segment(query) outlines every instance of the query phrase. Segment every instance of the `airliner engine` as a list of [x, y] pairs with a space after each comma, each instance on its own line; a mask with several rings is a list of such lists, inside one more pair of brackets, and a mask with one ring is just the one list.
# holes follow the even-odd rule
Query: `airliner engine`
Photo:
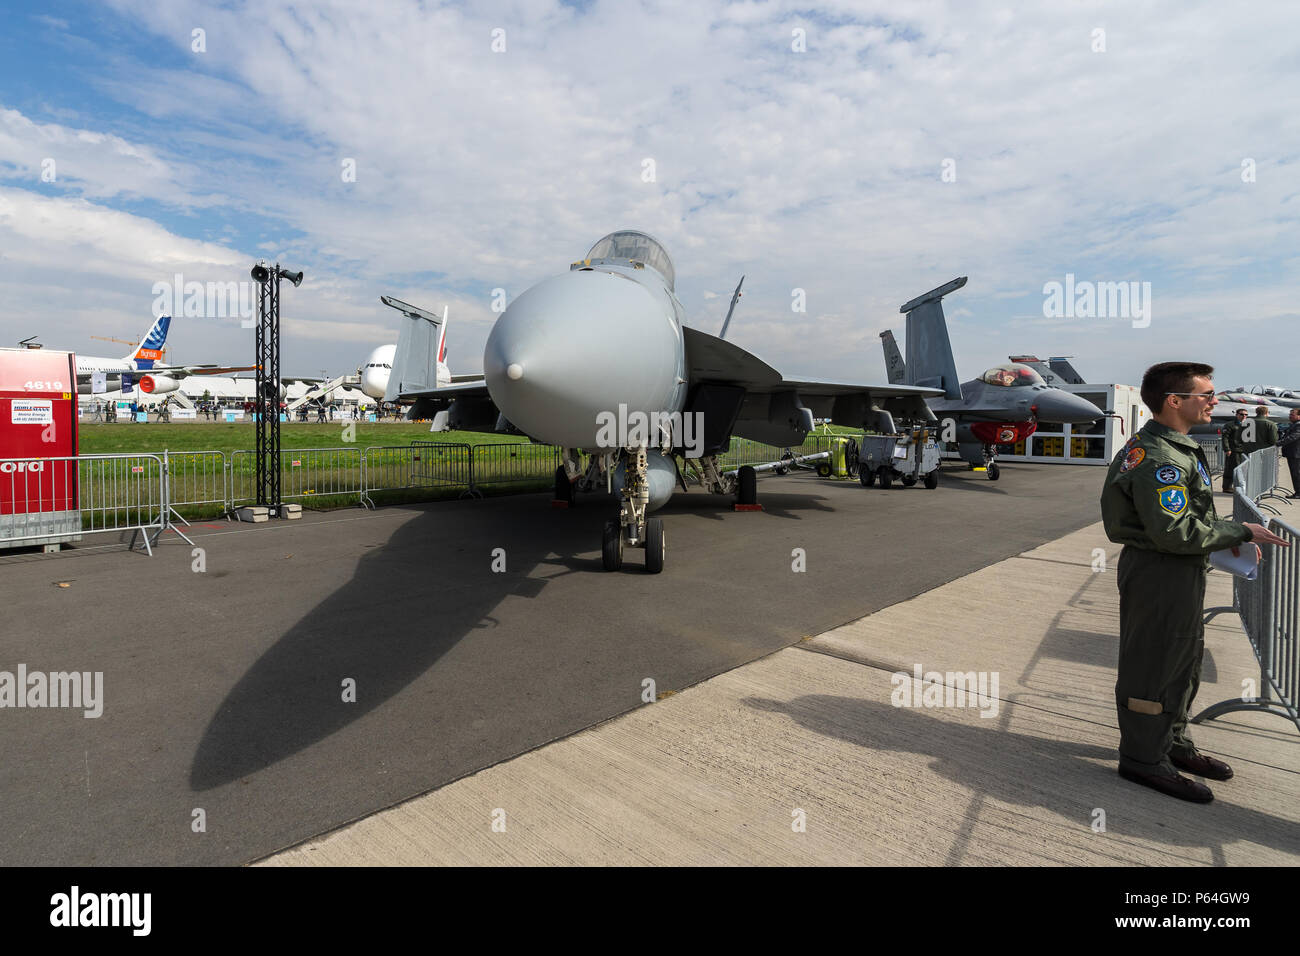
[[180, 383], [177, 379], [162, 375], [144, 375], [139, 382], [139, 387], [145, 394], [165, 394], [177, 390]]

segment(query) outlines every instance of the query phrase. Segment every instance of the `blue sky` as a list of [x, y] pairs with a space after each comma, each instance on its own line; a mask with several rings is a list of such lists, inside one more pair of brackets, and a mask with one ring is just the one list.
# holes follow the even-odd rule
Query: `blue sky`
[[[1285, 347], [1298, 318], [1293, 294], [1300, 212], [1300, 58], [1293, 50], [1300, 12], [1280, 2], [1231, 12], [1212, 4], [1075, 2], [1028, 8], [985, 3], [741, 3], [519, 2], [455, 5], [393, 0], [357, 5], [117, 0], [107, 4], [51, 3], [39, 14], [10, 9], [0, 41], [0, 332], [7, 345], [38, 331], [47, 345], [96, 354], [118, 351], [89, 336], [137, 337], [149, 323], [154, 282], [238, 280], [263, 255], [307, 271], [307, 282], [284, 297], [286, 371], [347, 371], [395, 333], [380, 293], [451, 312], [448, 356], [454, 372], [478, 369], [496, 287], [511, 296], [580, 257], [599, 236], [625, 226], [657, 234], [675, 258], [679, 293], [694, 325], [716, 331], [738, 275], [749, 276], [730, 336], [789, 374], [881, 381], [880, 330], [900, 327], [899, 304], [960, 274], [971, 282], [947, 302], [959, 372], [971, 377], [1014, 352], [1069, 355], [1092, 380], [1134, 382], [1150, 362], [1183, 356], [1215, 363], [1220, 384], [1300, 384], [1300, 370]], [[1081, 281], [1151, 283], [1151, 322], [1045, 317], [1043, 286], [1070, 273]], [[173, 324], [172, 361], [246, 362], [251, 335], [229, 319], [190, 316]], [[808, 311], [790, 310], [801, 288]], [[49, 159], [58, 177], [41, 181]]]

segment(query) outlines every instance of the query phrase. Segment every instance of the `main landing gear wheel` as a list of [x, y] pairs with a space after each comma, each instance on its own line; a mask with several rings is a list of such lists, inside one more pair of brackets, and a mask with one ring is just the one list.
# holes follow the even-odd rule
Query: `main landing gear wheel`
[[874, 481], [874, 472], [868, 468], [860, 468], [858, 477], [862, 486], [870, 488]]
[[994, 481], [998, 480], [1000, 473], [999, 466], [995, 463], [990, 463], [987, 467], [987, 476], [990, 481]]
[[560, 465], [555, 474], [555, 487], [554, 500], [558, 502], [563, 502], [571, 506], [574, 501], [573, 486], [569, 479], [565, 468]]
[[665, 555], [665, 539], [662, 519], [657, 517], [647, 518], [646, 525], [645, 552], [645, 567], [647, 572], [653, 574], [659, 573], [663, 570]]
[[906, 487], [911, 487], [915, 485], [917, 480], [915, 476], [909, 475], [902, 478], [902, 484]]
[[757, 477], [753, 466], [743, 466], [738, 470], [737, 479], [737, 503], [743, 505], [753, 505], [757, 503]]
[[927, 473], [924, 478], [924, 485], [926, 489], [932, 490], [938, 487], [939, 481], [939, 473], [937, 468]]
[[617, 571], [621, 568], [623, 547], [623, 539], [621, 525], [615, 520], [610, 520], [605, 523], [603, 537], [602, 557], [604, 570], [609, 571]]
[[887, 467], [879, 469], [879, 486], [883, 489], [887, 489], [891, 487], [892, 481], [892, 475], [891, 470]]

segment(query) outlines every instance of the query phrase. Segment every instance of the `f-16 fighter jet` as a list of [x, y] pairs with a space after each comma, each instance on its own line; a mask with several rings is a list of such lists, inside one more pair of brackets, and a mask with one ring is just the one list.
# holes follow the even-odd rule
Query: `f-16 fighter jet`
[[618, 231], [601, 239], [568, 272], [539, 282], [513, 300], [495, 323], [484, 348], [484, 381], [437, 386], [437, 326], [413, 308], [405, 312], [385, 400], [416, 399], [413, 417], [429, 417], [445, 407], [450, 428], [517, 430], [536, 441], [562, 447], [564, 464], [556, 475], [556, 500], [571, 501], [574, 490], [602, 489], [618, 496], [618, 515], [606, 523], [603, 538], [603, 567], [618, 570], [626, 547], [644, 548], [647, 572], [662, 571], [665, 553], [663, 521], [650, 515], [667, 503], [677, 485], [686, 490], [679, 459], [697, 472], [704, 487], [716, 494], [736, 495], [740, 505], [756, 503], [756, 478], [752, 466], [723, 474], [716, 459], [734, 435], [781, 447], [801, 444], [818, 417], [893, 433], [893, 416], [927, 419], [924, 398], [941, 395], [940, 389], [906, 385], [860, 385], [787, 378], [757, 356], [717, 336], [684, 325], [685, 312], [674, 291], [675, 269], [663, 245], [642, 231]]
[[960, 456], [974, 467], [985, 467], [989, 480], [997, 480], [1000, 474], [995, 458], [997, 446], [1024, 440], [1036, 430], [1039, 421], [1058, 423], [1087, 423], [1101, 418], [1105, 414], [1088, 400], [1045, 383], [1041, 375], [1027, 364], [1013, 362], [991, 368], [978, 378], [959, 384], [942, 306], [942, 297], [965, 286], [967, 278], [962, 276], [903, 305], [899, 310], [906, 315], [907, 361], [905, 365], [891, 330], [880, 333], [890, 383], [941, 387], [944, 397], [928, 401], [929, 410], [940, 420], [951, 420], [954, 426], [952, 437], [941, 430], [943, 441], [956, 441]]

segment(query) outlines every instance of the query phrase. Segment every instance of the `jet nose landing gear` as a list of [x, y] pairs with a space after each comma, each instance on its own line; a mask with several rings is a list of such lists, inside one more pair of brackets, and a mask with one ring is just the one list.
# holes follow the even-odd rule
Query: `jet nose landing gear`
[[623, 469], [620, 512], [617, 519], [606, 522], [602, 542], [602, 566], [607, 572], [621, 569], [623, 547], [643, 548], [645, 552], [645, 566], [647, 573], [657, 574], [663, 571], [665, 555], [665, 539], [662, 519], [648, 515], [651, 506], [650, 485], [650, 470], [646, 448], [627, 449], [619, 455]]

